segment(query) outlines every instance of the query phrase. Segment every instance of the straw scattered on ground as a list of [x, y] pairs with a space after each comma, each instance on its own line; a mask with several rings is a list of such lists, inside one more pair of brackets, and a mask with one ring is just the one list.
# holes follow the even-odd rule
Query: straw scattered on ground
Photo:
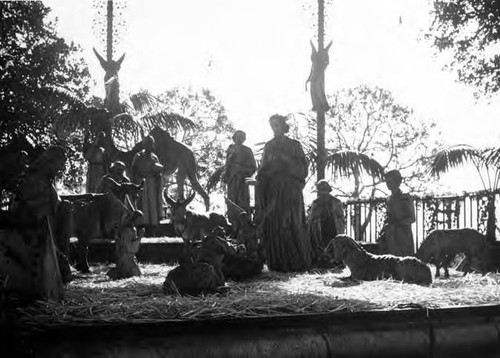
[[196, 297], [164, 294], [162, 288], [166, 275], [174, 266], [141, 264], [142, 277], [112, 281], [104, 274], [111, 268], [105, 265], [93, 266], [91, 274], [79, 276], [68, 285], [64, 300], [60, 302], [38, 302], [34, 305], [20, 309], [22, 320], [27, 323], [44, 325], [68, 323], [79, 324], [102, 322], [148, 322], [162, 320], [191, 320], [272, 316], [312, 313], [325, 313], [341, 311], [393, 310], [419, 307], [438, 308], [475, 305], [496, 304], [500, 302], [500, 274], [494, 273], [483, 275], [473, 273], [463, 276], [462, 272], [450, 271], [452, 277], [434, 279], [433, 285], [427, 287], [390, 280], [356, 282], [345, 278], [349, 275], [348, 269], [333, 271], [288, 274], [265, 271], [258, 277], [248, 282], [239, 283], [230, 281], [226, 285], [230, 287], [229, 293], [208, 295]]

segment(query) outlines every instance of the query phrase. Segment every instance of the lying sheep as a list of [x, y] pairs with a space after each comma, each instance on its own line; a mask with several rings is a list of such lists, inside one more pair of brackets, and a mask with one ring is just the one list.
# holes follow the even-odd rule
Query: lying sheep
[[213, 232], [202, 239], [201, 242], [190, 243], [186, 243], [178, 266], [168, 273], [163, 285], [165, 293], [176, 293], [194, 295], [209, 293], [218, 293], [225, 292], [225, 279], [222, 270], [222, 262], [226, 253], [228, 252], [228, 244], [223, 238], [219, 236], [221, 229], [217, 228]]
[[432, 277], [430, 269], [425, 263], [414, 257], [401, 257], [387, 254], [383, 255], [376, 255], [368, 252], [354, 240], [346, 235], [338, 235], [333, 239], [335, 256], [335, 260], [343, 262], [349, 269], [351, 273], [351, 277], [358, 280], [372, 280], [390, 278], [403, 281], [409, 283], [414, 283], [422, 285], [428, 285], [432, 283]]

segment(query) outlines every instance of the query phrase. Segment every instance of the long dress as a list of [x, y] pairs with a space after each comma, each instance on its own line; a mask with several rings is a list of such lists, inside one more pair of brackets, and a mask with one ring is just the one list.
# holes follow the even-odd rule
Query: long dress
[[311, 247], [305, 219], [305, 212], [302, 192], [308, 172], [306, 159], [301, 144], [297, 141], [282, 135], [266, 143], [261, 164], [257, 177], [256, 195], [257, 219], [262, 221], [263, 244], [268, 268], [272, 270], [285, 272], [294, 271], [303, 271], [310, 268], [312, 259]]
[[413, 236], [411, 228], [411, 224], [415, 221], [415, 214], [413, 201], [410, 195], [397, 192], [391, 195], [387, 201], [387, 216], [386, 223], [384, 227], [384, 233], [380, 239], [380, 252], [401, 256], [412, 256], [415, 252], [414, 247]]
[[[256, 163], [253, 152], [249, 147], [242, 145], [237, 145], [233, 144], [229, 146], [227, 153], [226, 166], [227, 198], [247, 212], [249, 212], [250, 200], [249, 189], [244, 179], [253, 175], [256, 169]], [[231, 223], [237, 222], [239, 214], [229, 210], [228, 213], [228, 218]]]
[[313, 249], [323, 250], [336, 235], [345, 233], [345, 220], [343, 204], [340, 200], [329, 194], [324, 196], [320, 196], [313, 201], [309, 217], [309, 227]]
[[135, 155], [132, 164], [132, 171], [135, 180], [138, 184], [143, 179], [145, 180], [141, 195], [137, 203], [138, 209], [141, 210], [144, 216], [144, 224], [149, 225], [155, 225], [159, 224], [162, 214], [161, 176], [160, 175], [162, 167], [157, 156], [154, 153], [143, 150]]
[[91, 144], [89, 148], [84, 152], [84, 157], [88, 162], [88, 167], [86, 179], [86, 193], [97, 193], [102, 179], [106, 172], [106, 156], [104, 148], [99, 146], [95, 144]]

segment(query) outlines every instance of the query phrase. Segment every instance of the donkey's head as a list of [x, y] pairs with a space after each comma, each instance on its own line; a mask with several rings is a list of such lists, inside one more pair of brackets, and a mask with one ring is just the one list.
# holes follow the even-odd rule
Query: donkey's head
[[170, 207], [170, 213], [171, 211], [170, 217], [171, 221], [174, 225], [177, 234], [181, 234], [184, 230], [186, 219], [187, 207], [195, 197], [196, 193], [191, 194], [188, 198], [184, 200], [180, 199], [176, 200], [171, 199], [165, 191], [164, 194], [164, 198], [167, 203]]

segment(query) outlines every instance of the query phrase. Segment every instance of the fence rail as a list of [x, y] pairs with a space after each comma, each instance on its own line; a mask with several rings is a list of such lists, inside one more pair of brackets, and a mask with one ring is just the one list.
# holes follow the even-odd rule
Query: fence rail
[[[451, 196], [435, 197], [427, 196], [423, 197], [413, 196], [416, 220], [412, 227], [414, 237], [415, 249], [417, 249], [430, 231], [436, 229], [473, 228], [485, 234], [486, 232], [488, 215], [487, 208], [489, 202], [494, 203], [495, 208], [499, 208], [500, 196], [500, 191], [479, 191], [481, 192], [468, 193], [458, 196]], [[346, 228], [348, 235], [369, 243], [375, 243], [382, 228], [385, 219], [386, 201], [385, 197], [372, 200], [350, 200], [345, 203]], [[362, 230], [362, 224], [366, 224], [366, 229]], [[499, 210], [495, 209], [496, 218]]]

